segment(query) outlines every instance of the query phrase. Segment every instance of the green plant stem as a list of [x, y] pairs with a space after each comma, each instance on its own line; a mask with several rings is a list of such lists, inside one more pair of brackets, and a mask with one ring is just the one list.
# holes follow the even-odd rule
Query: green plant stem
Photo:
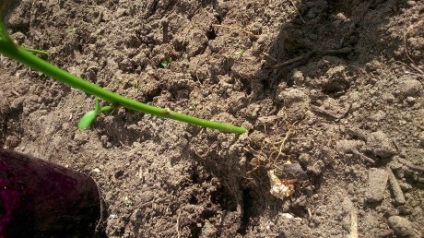
[[103, 106], [105, 107], [100, 107], [100, 112], [102, 112], [102, 113], [111, 111], [116, 107], [112, 106]]
[[[246, 132], [246, 129], [241, 127], [235, 126], [229, 124], [211, 121], [206, 120], [161, 108], [142, 103], [138, 101], [128, 98], [104, 89], [96, 85], [71, 74], [39, 58], [27, 51], [23, 48], [15, 45], [7, 40], [7, 36], [1, 36], [0, 41], [0, 52], [5, 55], [47, 75], [70, 86], [81, 90], [87, 93], [98, 97], [109, 102], [113, 105], [120, 105], [126, 108], [176, 120], [213, 129], [217, 129], [221, 131], [235, 133], [242, 133]], [[0, 29], [4, 26], [0, 23]], [[0, 32], [4, 31], [3, 27]]]
[[46, 50], [39, 50], [25, 47], [21, 47], [24, 49], [29, 52], [34, 53], [46, 55], [48, 54], [48, 51]]

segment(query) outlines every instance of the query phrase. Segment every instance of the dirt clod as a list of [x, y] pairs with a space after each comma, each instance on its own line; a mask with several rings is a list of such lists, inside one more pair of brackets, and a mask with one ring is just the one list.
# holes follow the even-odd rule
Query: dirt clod
[[402, 237], [417, 238], [421, 237], [421, 236], [418, 231], [414, 228], [412, 223], [407, 219], [399, 216], [390, 216], [388, 220], [390, 226], [398, 236]]
[[394, 197], [394, 201], [398, 204], [405, 204], [406, 200], [402, 190], [397, 180], [397, 179], [390, 168], [387, 169], [388, 172], [389, 180], [392, 192]]
[[411, 97], [419, 96], [421, 95], [423, 90], [423, 86], [422, 83], [417, 80], [406, 77], [408, 78], [404, 79], [400, 82], [399, 89], [399, 95], [404, 98]]
[[388, 178], [388, 174], [386, 170], [384, 169], [374, 169], [374, 168], [367, 171], [369, 172], [368, 177], [368, 185], [366, 195], [367, 202], [379, 202], [383, 200], [386, 189]]
[[395, 145], [393, 143], [385, 133], [381, 131], [376, 131], [378, 132], [370, 133], [367, 139], [367, 149], [373, 153], [374, 155], [379, 156], [383, 158], [389, 158], [396, 154], [397, 152]]

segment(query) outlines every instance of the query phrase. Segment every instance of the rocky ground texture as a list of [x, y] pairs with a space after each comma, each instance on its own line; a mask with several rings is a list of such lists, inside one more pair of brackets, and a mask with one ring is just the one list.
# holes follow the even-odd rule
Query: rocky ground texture
[[[424, 88], [424, 2], [399, 0], [348, 0], [338, 1], [316, 0], [147, 0], [45, 1], [23, 0], [7, 22], [12, 36], [21, 45], [50, 51], [44, 58], [83, 78], [121, 94], [150, 104], [201, 117], [245, 126], [250, 132], [240, 135], [228, 134], [122, 109], [101, 116], [89, 130], [80, 131], [76, 125], [81, 115], [93, 107], [94, 98], [3, 57], [0, 61], [0, 146], [42, 158], [89, 174], [97, 181], [107, 204], [108, 213], [104, 231], [108, 237], [412, 237], [423, 237], [424, 217]], [[159, 63], [171, 56], [173, 60], [165, 69]], [[279, 190], [283, 185], [290, 190], [285, 194]]]

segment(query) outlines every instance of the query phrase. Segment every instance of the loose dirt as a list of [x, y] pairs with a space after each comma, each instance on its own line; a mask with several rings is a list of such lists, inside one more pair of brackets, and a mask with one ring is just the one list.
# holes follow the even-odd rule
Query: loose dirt
[[[121, 94], [147, 103], [204, 118], [242, 125], [250, 130], [244, 135], [228, 134], [122, 109], [102, 115], [89, 130], [79, 131], [76, 125], [82, 114], [94, 107], [94, 98], [2, 57], [0, 61], [0, 146], [54, 162], [91, 175], [98, 183], [107, 205], [106, 237], [353, 237], [423, 237], [424, 209], [424, 99], [423, 95], [424, 65], [424, 1], [384, 0], [307, 1], [295, 0], [234, 1], [230, 0], [149, 0], [43, 1], [23, 0], [7, 22], [12, 36], [21, 45], [50, 51], [44, 58], [83, 78]], [[284, 199], [269, 191], [274, 184], [269, 179], [270, 170], [287, 186], [294, 186], [294, 193]], [[159, 64], [170, 55], [173, 60], [165, 69]]]

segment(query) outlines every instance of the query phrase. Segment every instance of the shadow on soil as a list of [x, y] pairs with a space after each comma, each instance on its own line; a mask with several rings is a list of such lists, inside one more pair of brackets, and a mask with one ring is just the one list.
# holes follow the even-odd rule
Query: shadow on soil
[[[275, 92], [279, 83], [286, 82], [289, 87], [296, 84], [292, 77], [293, 69], [321, 59], [326, 56], [333, 56], [338, 57], [348, 62], [353, 62], [360, 67], [377, 57], [384, 56], [388, 58], [394, 57], [393, 51], [402, 44], [401, 39], [390, 38], [386, 32], [380, 29], [387, 24], [387, 19], [399, 13], [406, 1], [395, 0], [381, 1], [363, 1], [352, 0], [348, 1], [336, 1], [332, 3], [325, 1], [306, 2], [299, 4], [297, 8], [300, 14], [290, 22], [283, 24], [268, 53], [269, 59], [263, 66], [252, 81], [259, 82], [250, 84], [253, 93], [254, 91], [257, 101], [269, 97], [275, 98]], [[330, 96], [335, 95], [340, 96], [341, 92], [323, 89], [322, 93]]]
[[[285, 105], [275, 100], [278, 95], [278, 86], [283, 83], [290, 87], [297, 86], [310, 87], [314, 86], [314, 82], [304, 82], [300, 86], [293, 76], [294, 70], [313, 62], [317, 62], [326, 57], [333, 57], [345, 62], [361, 67], [376, 58], [383, 56], [389, 58], [394, 57], [393, 51], [401, 44], [401, 40], [392, 37], [388, 37], [388, 33], [381, 29], [388, 23], [387, 19], [398, 14], [405, 4], [406, 0], [366, 0], [328, 1], [324, 0], [312, 1], [305, 1], [296, 6], [298, 13], [296, 17], [289, 22], [282, 24], [278, 34], [268, 52], [268, 59], [262, 64], [262, 68], [251, 78], [240, 78], [245, 84], [245, 92], [252, 97], [252, 102], [260, 103], [265, 100], [272, 101], [274, 108], [281, 108]], [[230, 213], [241, 209], [237, 232], [242, 235], [247, 234], [248, 230], [265, 211], [271, 211], [270, 217], [277, 216], [283, 206], [288, 205], [284, 211], [302, 217], [307, 216], [306, 207], [291, 201], [308, 193], [301, 190], [297, 191], [292, 198], [283, 202], [269, 194], [270, 184], [265, 167], [257, 169], [253, 175], [253, 180], [245, 180], [246, 171], [234, 169], [240, 167], [237, 158], [222, 158], [218, 155], [203, 159], [189, 153], [192, 158], [206, 168], [221, 181], [224, 187], [211, 194], [212, 203], [219, 204], [224, 213]], [[119, 124], [113, 125], [116, 134], [111, 135], [110, 146], [120, 146], [120, 143], [131, 144], [139, 138], [150, 139], [150, 133], [142, 132], [133, 129], [117, 130], [123, 125]], [[347, 92], [353, 81], [339, 85], [330, 85], [320, 88], [316, 88], [322, 96], [338, 98]], [[11, 114], [6, 120], [0, 117], [0, 147], [3, 142], [4, 131], [8, 129], [7, 119], [15, 115]], [[322, 177], [308, 174], [308, 179], [316, 192], [322, 181]], [[190, 229], [193, 237], [200, 237], [201, 230], [194, 222]], [[150, 15], [156, 11], [156, 7], [159, 1], [154, 0], [150, 10]], [[201, 1], [204, 7], [205, 3], [217, 5], [216, 1]], [[100, 127], [106, 127], [109, 122], [98, 122]], [[207, 219], [212, 215], [205, 212], [201, 217]], [[324, 168], [323, 173], [331, 173], [331, 168]], [[216, 37], [212, 31], [208, 38], [212, 40]], [[276, 114], [277, 110], [270, 110], [267, 115]], [[141, 118], [128, 118], [133, 123]], [[102, 131], [101, 135], [106, 134], [110, 135], [108, 131]], [[295, 154], [291, 156], [296, 160], [299, 155]], [[326, 72], [314, 72], [318, 75]], [[224, 218], [221, 222], [224, 227]], [[250, 122], [255, 125], [255, 121]]]
[[[333, 57], [347, 64], [362, 68], [367, 63], [379, 57], [391, 58], [395, 56], [393, 52], [402, 44], [401, 39], [390, 38], [388, 33], [382, 30], [390, 17], [399, 14], [400, 10], [405, 7], [405, 1], [364, 1], [353, 0], [349, 1], [304, 1], [296, 7], [299, 14], [290, 22], [283, 24], [268, 53], [268, 59], [253, 78], [240, 78], [245, 84], [245, 92], [253, 98], [252, 102], [260, 103], [265, 100], [273, 101], [273, 108], [280, 108], [285, 106], [277, 103], [278, 86], [284, 82], [287, 88], [297, 86], [297, 82], [293, 78], [293, 71], [312, 62], [317, 62], [326, 57]], [[230, 180], [238, 181], [239, 186], [235, 191], [233, 187], [228, 190], [233, 192], [230, 197], [240, 204], [242, 209], [238, 233], [244, 235], [249, 227], [271, 207], [275, 207], [275, 213], [270, 216], [277, 216], [282, 206], [286, 203], [290, 204], [287, 212], [303, 217], [307, 216], [307, 207], [288, 201], [282, 202], [268, 194], [270, 185], [265, 168], [260, 168], [255, 173], [256, 183], [262, 186], [245, 187], [247, 181], [239, 174], [234, 174]], [[346, 85], [328, 85], [318, 89], [322, 97], [330, 97], [337, 98], [348, 92], [350, 85], [355, 82], [350, 82]], [[226, 165], [209, 164], [204, 167], [210, 168], [215, 175], [224, 181], [228, 181], [229, 174], [234, 173], [233, 167]], [[321, 183], [322, 177], [308, 174], [309, 179], [316, 192]], [[298, 191], [290, 200], [294, 200], [300, 196], [305, 196], [305, 191]], [[314, 82], [303, 82], [303, 87], [312, 88]], [[276, 114], [276, 110], [270, 111], [268, 115]], [[314, 76], [318, 76], [326, 71], [320, 72]], [[331, 173], [326, 167], [324, 172]], [[297, 158], [298, 154], [292, 157]], [[255, 120], [250, 123], [255, 124]]]

